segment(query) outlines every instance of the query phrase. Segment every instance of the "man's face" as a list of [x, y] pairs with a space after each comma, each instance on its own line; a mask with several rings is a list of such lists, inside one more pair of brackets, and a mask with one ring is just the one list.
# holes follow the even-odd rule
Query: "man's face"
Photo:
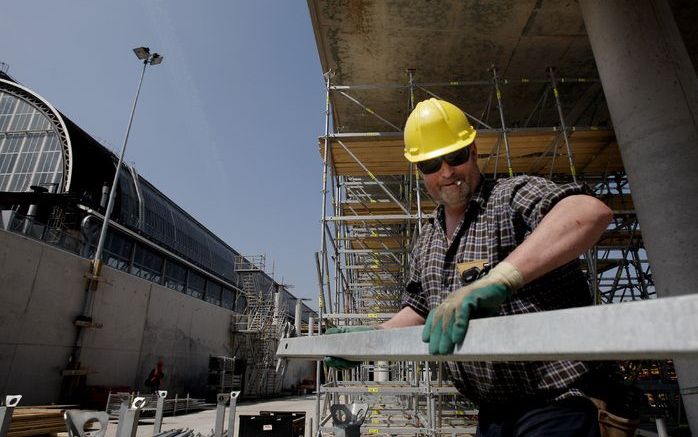
[[442, 204], [448, 209], [456, 209], [465, 208], [468, 202], [472, 196], [480, 181], [480, 173], [477, 163], [477, 149], [474, 142], [469, 146], [470, 150], [470, 157], [465, 163], [455, 166], [450, 166], [447, 162], [443, 161], [439, 170], [434, 173], [428, 174], [423, 174], [424, 181], [428, 192], [437, 203]]

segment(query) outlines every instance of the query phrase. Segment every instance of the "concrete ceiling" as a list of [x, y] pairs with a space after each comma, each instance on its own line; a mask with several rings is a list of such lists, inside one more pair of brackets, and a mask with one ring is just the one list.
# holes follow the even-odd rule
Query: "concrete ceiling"
[[[502, 90], [507, 126], [554, 126], [559, 122], [552, 95], [534, 112], [548, 85], [541, 83], [520, 83], [521, 78], [546, 79], [546, 67], [555, 67], [558, 77], [579, 78], [597, 78], [596, 67], [577, 1], [567, 0], [308, 0], [323, 71], [332, 70], [335, 74], [331, 82], [336, 85], [379, 84], [408, 84], [408, 69], [415, 69], [414, 78], [417, 83], [491, 80], [490, 66], [496, 65], [502, 77], [511, 80]], [[559, 88], [564, 110], [569, 123], [580, 126], [611, 124], [599, 83], [562, 83]], [[401, 129], [409, 112], [409, 93], [407, 88], [347, 90], [346, 92]], [[487, 116], [488, 101], [492, 95], [492, 85], [470, 85], [463, 87], [434, 86], [428, 90], [457, 104], [468, 113], [485, 118], [489, 125], [499, 127], [496, 105], [492, 102]], [[335, 91], [333, 96], [335, 132], [367, 132], [396, 130]], [[690, 0], [673, 0], [671, 4], [690, 55], [696, 65], [698, 45], [693, 28], [698, 10], [698, 2]], [[416, 101], [429, 97], [424, 91], [416, 90]]]

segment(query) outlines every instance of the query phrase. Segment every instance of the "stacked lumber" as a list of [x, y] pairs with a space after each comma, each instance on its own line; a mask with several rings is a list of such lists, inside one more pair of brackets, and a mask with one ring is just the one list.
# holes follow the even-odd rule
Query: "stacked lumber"
[[22, 437], [63, 432], [67, 432], [66, 427], [63, 419], [62, 410], [55, 408], [16, 408], [13, 412], [10, 426], [7, 437]]

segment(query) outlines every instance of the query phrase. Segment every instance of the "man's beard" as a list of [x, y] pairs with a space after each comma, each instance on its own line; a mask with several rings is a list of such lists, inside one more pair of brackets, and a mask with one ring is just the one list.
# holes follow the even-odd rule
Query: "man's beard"
[[468, 182], [464, 180], [458, 180], [454, 186], [439, 187], [437, 198], [438, 197], [438, 202], [449, 208], [466, 206], [471, 197], [473, 192], [472, 188]]

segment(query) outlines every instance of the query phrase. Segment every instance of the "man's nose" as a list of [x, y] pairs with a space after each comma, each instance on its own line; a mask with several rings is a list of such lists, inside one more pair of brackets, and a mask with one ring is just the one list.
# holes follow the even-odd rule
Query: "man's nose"
[[453, 175], [454, 173], [454, 167], [451, 166], [444, 160], [441, 165], [440, 171], [440, 175], [445, 178], [447, 178]]

